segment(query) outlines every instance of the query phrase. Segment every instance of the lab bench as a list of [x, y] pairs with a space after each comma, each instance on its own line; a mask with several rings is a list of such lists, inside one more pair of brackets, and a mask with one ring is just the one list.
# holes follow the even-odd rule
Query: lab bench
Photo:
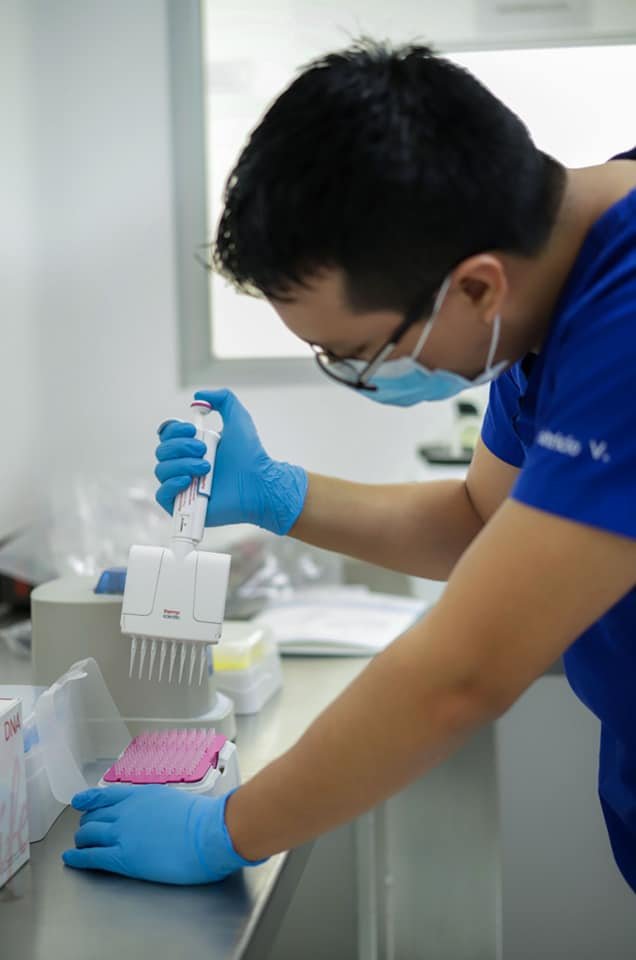
[[[142, 883], [119, 877], [64, 868], [59, 853], [71, 846], [79, 815], [66, 809], [45, 840], [31, 846], [31, 861], [0, 892], [0, 957], [21, 960], [111, 960], [112, 956], [143, 958], [301, 960], [479, 960], [576, 957], [588, 960], [604, 955], [616, 960], [633, 960], [636, 929], [633, 898], [613, 865], [595, 793], [598, 724], [570, 693], [559, 662], [495, 725], [483, 729], [450, 759], [365, 816], [305, 846], [211, 886], [182, 888]], [[284, 687], [258, 715], [237, 717], [237, 743], [244, 780], [293, 744], [306, 727], [365, 668], [367, 658], [283, 658]], [[353, 561], [346, 561], [345, 579], [391, 593], [410, 593], [413, 587], [405, 576]], [[30, 683], [30, 664], [14, 658], [0, 645], [0, 680], [9, 683]], [[421, 584], [435, 600], [435, 585]]]
[[[116, 956], [173, 960], [177, 957], [251, 958], [264, 957], [307, 861], [310, 845], [274, 857], [261, 866], [246, 870], [216, 885], [196, 887], [174, 887], [138, 882], [113, 875], [65, 869], [59, 854], [72, 845], [79, 814], [67, 808], [44, 840], [31, 846], [31, 861], [0, 892], [0, 939], [3, 957], [27, 960], [99, 960]], [[342, 659], [336, 662], [286, 662], [284, 689], [256, 716], [237, 717], [237, 742], [243, 779], [247, 779], [291, 745], [302, 731], [363, 667], [365, 660]], [[30, 665], [0, 650], [0, 675], [4, 682], [30, 683]]]
[[[298, 956], [298, 943], [304, 941], [303, 958], [332, 955], [372, 960], [389, 955], [398, 923], [401, 942], [421, 943], [422, 927], [433, 925], [438, 958], [458, 956], [455, 930], [439, 931], [440, 916], [463, 914], [471, 933], [472, 947], [481, 941], [483, 949], [470, 955], [495, 957], [494, 905], [497, 894], [494, 752], [491, 731], [486, 731], [443, 767], [369, 814], [316, 842], [278, 856], [212, 886], [174, 887], [139, 882], [113, 875], [65, 869], [59, 854], [72, 845], [79, 814], [67, 808], [42, 842], [31, 845], [31, 861], [0, 892], [0, 940], [2, 957], [37, 960], [110, 960], [114, 956], [174, 960], [175, 956], [227, 960]], [[296, 657], [283, 660], [284, 687], [258, 715], [237, 717], [237, 742], [243, 779], [250, 777], [293, 744], [305, 728], [365, 668], [367, 658]], [[0, 649], [0, 675], [4, 682], [30, 683], [30, 665]], [[422, 862], [436, 866], [423, 872]], [[459, 862], [463, 879], [456, 883]], [[438, 951], [444, 941], [449, 951]]]

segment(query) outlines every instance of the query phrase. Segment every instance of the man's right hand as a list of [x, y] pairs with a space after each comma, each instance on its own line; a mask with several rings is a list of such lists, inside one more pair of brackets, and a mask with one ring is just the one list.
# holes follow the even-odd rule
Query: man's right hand
[[[198, 391], [194, 398], [208, 401], [223, 419], [223, 433], [216, 452], [212, 490], [206, 514], [206, 527], [249, 522], [279, 535], [289, 533], [303, 509], [308, 485], [307, 473], [303, 468], [271, 459], [264, 449], [249, 413], [229, 389]], [[193, 477], [201, 476], [209, 471], [209, 464], [204, 459], [205, 445], [195, 438], [196, 429], [191, 423], [174, 420], [165, 422], [160, 429], [160, 443], [156, 450], [157, 463], [155, 474], [160, 483], [155, 499], [171, 515], [176, 495], [189, 485]]]

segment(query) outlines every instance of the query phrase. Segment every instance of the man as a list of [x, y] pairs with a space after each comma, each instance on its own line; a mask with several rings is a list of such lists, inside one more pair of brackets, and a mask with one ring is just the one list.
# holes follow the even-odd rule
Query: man
[[[567, 170], [535, 147], [521, 121], [468, 73], [420, 46], [397, 49], [366, 43], [310, 64], [273, 105], [250, 137], [229, 180], [214, 252], [215, 265], [243, 291], [265, 295], [290, 330], [311, 345], [324, 372], [375, 401], [406, 406], [454, 395], [468, 384], [493, 380], [483, 434], [466, 481], [369, 487], [315, 475], [267, 456], [248, 413], [227, 389], [200, 393], [221, 412], [225, 424], [207, 516], [209, 525], [245, 522], [416, 575], [449, 581], [445, 593], [426, 618], [379, 655], [288, 752], [227, 798], [194, 800], [168, 788], [110, 788], [79, 795], [73, 804], [85, 813], [67, 864], [177, 883], [207, 882], [327, 831], [372, 807], [444, 758], [479, 726], [498, 717], [563, 653], [570, 685], [602, 722], [599, 793], [615, 858], [627, 882], [636, 890], [636, 437], [633, 399], [636, 339], [636, 151], [597, 167]], [[170, 512], [176, 493], [207, 468], [190, 425], [172, 422], [162, 430], [158, 454], [159, 502]]]

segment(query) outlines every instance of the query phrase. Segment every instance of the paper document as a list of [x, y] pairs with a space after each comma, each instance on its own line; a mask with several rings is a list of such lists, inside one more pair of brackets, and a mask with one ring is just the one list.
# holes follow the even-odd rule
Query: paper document
[[382, 650], [409, 628], [424, 614], [429, 605], [423, 600], [371, 592], [364, 589], [344, 587], [302, 592], [289, 601], [279, 603], [259, 613], [254, 622], [265, 624], [271, 628], [282, 654], [372, 655]]

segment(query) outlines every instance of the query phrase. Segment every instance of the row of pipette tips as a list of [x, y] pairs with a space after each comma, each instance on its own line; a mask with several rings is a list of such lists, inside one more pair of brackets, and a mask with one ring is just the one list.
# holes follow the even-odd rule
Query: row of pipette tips
[[[192, 685], [195, 670], [198, 647], [199, 651], [198, 684], [202, 683], [204, 673], [207, 667], [207, 644], [173, 640], [164, 640], [142, 636], [132, 635], [131, 642], [129, 677], [133, 676], [137, 654], [139, 651], [138, 672], [138, 678], [142, 680], [147, 654], [148, 656], [148, 680], [152, 679], [154, 667], [158, 658], [158, 669], [157, 682], [161, 682], [167, 658], [168, 662], [167, 672], [168, 684], [172, 682], [173, 676], [178, 675], [178, 684], [182, 682], [188, 656], [186, 648], [190, 647], [190, 652], [187, 676], [188, 685]], [[176, 672], [175, 667], [177, 661], [177, 647], [180, 647], [178, 667]]]

